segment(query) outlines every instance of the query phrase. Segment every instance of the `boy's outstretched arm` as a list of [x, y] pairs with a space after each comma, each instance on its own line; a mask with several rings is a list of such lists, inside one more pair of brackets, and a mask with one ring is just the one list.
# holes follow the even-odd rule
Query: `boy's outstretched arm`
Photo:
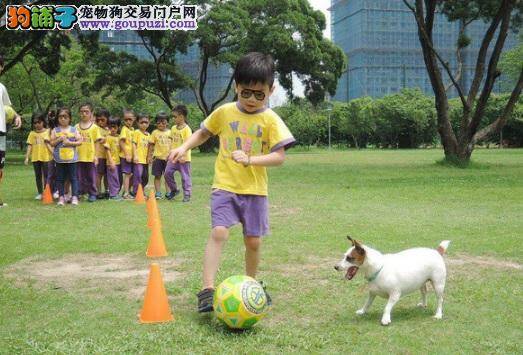
[[177, 162], [181, 158], [182, 158], [187, 150], [192, 149], [202, 144], [206, 141], [211, 137], [211, 134], [208, 130], [200, 129], [190, 136], [188, 140], [179, 147], [175, 149], [171, 150], [169, 155], [168, 160], [172, 160], [173, 163]]
[[237, 150], [232, 152], [232, 156], [233, 160], [245, 166], [251, 165], [256, 166], [278, 166], [283, 164], [285, 160], [285, 151], [284, 147], [278, 149], [273, 152], [264, 155], [254, 156], [248, 156], [245, 152], [241, 150]]

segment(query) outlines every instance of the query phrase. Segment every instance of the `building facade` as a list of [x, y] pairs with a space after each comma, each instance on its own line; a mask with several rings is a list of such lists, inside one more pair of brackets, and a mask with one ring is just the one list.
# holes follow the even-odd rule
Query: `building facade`
[[[419, 88], [428, 95], [434, 95], [426, 69], [419, 41], [416, 22], [412, 13], [401, 0], [331, 0], [331, 26], [332, 40], [343, 49], [348, 59], [348, 69], [339, 79], [336, 94], [334, 100], [345, 101], [364, 96], [378, 97], [397, 92], [404, 88]], [[457, 71], [456, 48], [459, 31], [459, 22], [448, 22], [444, 15], [438, 13], [435, 19], [433, 39], [438, 52], [449, 62], [453, 73]], [[467, 90], [473, 78], [475, 63], [481, 42], [488, 25], [480, 21], [476, 21], [467, 26], [466, 34], [471, 40], [470, 44], [463, 52], [463, 63], [461, 83]], [[517, 41], [517, 36], [510, 32], [505, 43], [505, 50], [514, 46]], [[453, 87], [449, 92], [449, 96], [456, 96], [457, 92]], [[500, 86], [499, 79], [494, 91], [499, 91]], [[445, 84], [451, 80], [444, 74]]]

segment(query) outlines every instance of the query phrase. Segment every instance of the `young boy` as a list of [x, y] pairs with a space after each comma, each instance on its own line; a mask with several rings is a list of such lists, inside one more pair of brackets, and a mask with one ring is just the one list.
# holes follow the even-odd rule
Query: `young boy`
[[82, 144], [77, 148], [78, 154], [77, 172], [79, 187], [79, 194], [82, 195], [88, 193], [88, 202], [94, 202], [97, 198], [97, 178], [96, 167], [98, 163], [98, 159], [96, 155], [96, 146], [101, 139], [99, 127], [93, 123], [93, 109], [91, 103], [84, 103], [79, 107], [80, 121], [76, 126], [76, 128], [82, 137]]
[[[169, 154], [172, 142], [171, 131], [167, 128], [168, 122], [168, 117], [166, 113], [160, 111], [155, 118], [157, 129], [152, 132], [149, 143], [150, 145], [148, 163], [152, 163], [152, 173], [154, 177], [155, 195], [155, 199], [162, 199], [161, 188], [161, 178], [164, 173], [166, 166], [166, 160]], [[166, 192], [166, 198], [169, 194], [169, 191]], [[168, 191], [168, 187], [166, 183], [166, 188]]]
[[[191, 152], [189, 149], [184, 157], [180, 158], [176, 164], [171, 161], [167, 161], [164, 178], [167, 185], [169, 186], [170, 193], [165, 197], [170, 200], [179, 194], [174, 175], [176, 171], [180, 171], [183, 191], [184, 193], [183, 202], [190, 202], [192, 185], [191, 178]], [[172, 148], [174, 149], [182, 145], [192, 135], [192, 131], [187, 122], [187, 116], [188, 112], [186, 106], [182, 105], [178, 105], [172, 109], [172, 116], [175, 123], [171, 129], [172, 141]]]
[[[97, 181], [98, 199], [109, 198], [109, 192], [107, 178], [106, 174], [107, 170], [107, 155], [106, 150], [104, 146], [106, 139], [106, 137], [109, 133], [108, 126], [108, 121], [110, 116], [110, 112], [106, 108], [101, 108], [96, 111], [95, 116], [95, 123], [99, 128], [100, 138], [96, 147], [96, 154], [98, 162], [96, 170], [97, 170]], [[105, 189], [105, 193], [102, 192], [102, 181]]]
[[150, 135], [147, 130], [149, 126], [149, 117], [141, 113], [138, 117], [138, 129], [134, 131], [133, 136], [133, 193], [136, 195], [139, 184], [141, 184], [143, 189], [147, 186], [149, 178], [147, 159], [149, 146]]
[[120, 125], [120, 119], [116, 117], [110, 117], [108, 121], [109, 134], [106, 137], [104, 148], [106, 150], [107, 164], [107, 176], [109, 195], [110, 200], [119, 200], [123, 199], [118, 195], [120, 188], [119, 174], [120, 158], [120, 136], [118, 132]]
[[215, 165], [215, 172], [211, 196], [211, 208], [212, 230], [206, 245], [203, 268], [203, 288], [198, 294], [198, 312], [212, 312], [215, 276], [218, 269], [222, 248], [229, 235], [229, 228], [235, 224], [242, 222], [244, 237], [246, 274], [252, 277], [256, 276], [260, 255], [261, 237], [269, 233], [266, 166], [277, 166], [283, 164], [285, 157], [285, 150], [296, 141], [279, 116], [266, 107], [268, 100], [274, 89], [274, 63], [271, 56], [256, 52], [252, 52], [241, 58], [236, 65], [234, 76], [238, 101], [221, 106], [202, 122], [200, 129], [178, 148], [171, 151], [169, 159], [176, 163], [190, 149], [200, 145], [213, 135], [218, 135], [220, 140], [219, 152]]
[[133, 198], [130, 193], [130, 183], [133, 169], [132, 156], [132, 135], [134, 130], [133, 126], [136, 118], [134, 111], [127, 109], [123, 111], [124, 125], [121, 130], [120, 135], [120, 169], [123, 176], [123, 199], [131, 199]]

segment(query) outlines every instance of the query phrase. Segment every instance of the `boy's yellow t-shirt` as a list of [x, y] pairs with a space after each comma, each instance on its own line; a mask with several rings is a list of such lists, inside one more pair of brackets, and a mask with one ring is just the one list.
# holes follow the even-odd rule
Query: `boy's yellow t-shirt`
[[[182, 145], [185, 141], [187, 141], [192, 134], [192, 131], [190, 127], [186, 124], [182, 129], [178, 129], [176, 125], [175, 125], [171, 128], [172, 140], [172, 144], [171, 148], [173, 149], [178, 147]], [[190, 163], [191, 159], [191, 150], [189, 149], [185, 155], [185, 161]]]
[[245, 113], [238, 108], [237, 103], [233, 102], [224, 105], [215, 110], [202, 122], [201, 127], [207, 130], [214, 135], [218, 135], [220, 143], [219, 153], [215, 163], [215, 173], [212, 187], [240, 194], [249, 194], [266, 196], [268, 192], [267, 185], [268, 181], [266, 167], [260, 166], [245, 166], [232, 160], [232, 152], [236, 150], [242, 150], [251, 156], [263, 155], [290, 146], [296, 141], [285, 124], [275, 112], [268, 108], [258, 113], [251, 114]]
[[[97, 158], [101, 159], [105, 159], [107, 158], [106, 151], [104, 148], [103, 144], [97, 144], [96, 149], [96, 154]], [[106, 128], [99, 127], [99, 132], [100, 138], [106, 138], [109, 134], [110, 133], [109, 130], [105, 129]]]
[[27, 144], [32, 145], [31, 157], [31, 161], [34, 162], [40, 161], [43, 162], [48, 162], [52, 160], [52, 156], [45, 142], [50, 140], [49, 134], [49, 130], [45, 129], [44, 131], [39, 133], [35, 131], [31, 131], [27, 139]]
[[93, 123], [90, 127], [86, 129], [82, 129], [78, 123], [75, 127], [82, 137], [82, 144], [77, 147], [78, 157], [78, 162], [94, 162], [95, 154], [95, 142], [101, 138], [100, 135], [99, 127]]
[[159, 159], [166, 160], [169, 154], [172, 140], [171, 133], [172, 132], [168, 129], [161, 131], [157, 129], [152, 132], [150, 139], [150, 143], [154, 145], [153, 157]]
[[[120, 136], [116, 136], [108, 135], [106, 137], [106, 141], [104, 145], [104, 147], [109, 151], [107, 152], [111, 155], [112, 159], [116, 165], [120, 164], [120, 146], [119, 144], [120, 140]], [[109, 165], [109, 162], [106, 163]]]
[[124, 125], [121, 130], [120, 135], [120, 140], [124, 140], [124, 150], [120, 150], [120, 157], [125, 158], [126, 155], [132, 156], [132, 136], [134, 129], [135, 128], [128, 128], [128, 127]]
[[147, 159], [149, 143], [150, 135], [148, 132], [143, 132], [140, 130], [135, 130], [133, 133], [133, 144], [136, 144], [135, 153], [139, 164], [147, 164]]

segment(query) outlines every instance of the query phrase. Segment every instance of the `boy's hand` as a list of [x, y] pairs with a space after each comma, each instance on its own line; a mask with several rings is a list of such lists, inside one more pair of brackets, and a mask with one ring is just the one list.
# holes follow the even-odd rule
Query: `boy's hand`
[[180, 158], [179, 157], [178, 162], [182, 164], [186, 162], [185, 156], [184, 156]]
[[24, 163], [26, 165], [28, 165], [29, 161], [29, 159], [27, 158], [25, 158]]
[[248, 166], [250, 163], [250, 161], [249, 157], [244, 151], [240, 150], [237, 150], [232, 152], [232, 158], [235, 162], [245, 165], [243, 166]]
[[114, 164], [110, 164], [109, 167], [112, 171], [116, 171], [116, 165]]
[[184, 155], [186, 151], [182, 147], [178, 147], [178, 148], [171, 150], [170, 154], [169, 155], [168, 160], [170, 160], [174, 163], [175, 163], [181, 159]]
[[20, 115], [16, 114], [14, 119], [12, 128], [14, 129], [18, 129], [21, 128], [22, 124], [22, 120]]
[[133, 159], [133, 163], [135, 164], [139, 164], [139, 160], [138, 157], [136, 157]]
[[132, 163], [132, 157], [130, 155], [126, 155], [125, 158], [125, 159], [128, 163]]

